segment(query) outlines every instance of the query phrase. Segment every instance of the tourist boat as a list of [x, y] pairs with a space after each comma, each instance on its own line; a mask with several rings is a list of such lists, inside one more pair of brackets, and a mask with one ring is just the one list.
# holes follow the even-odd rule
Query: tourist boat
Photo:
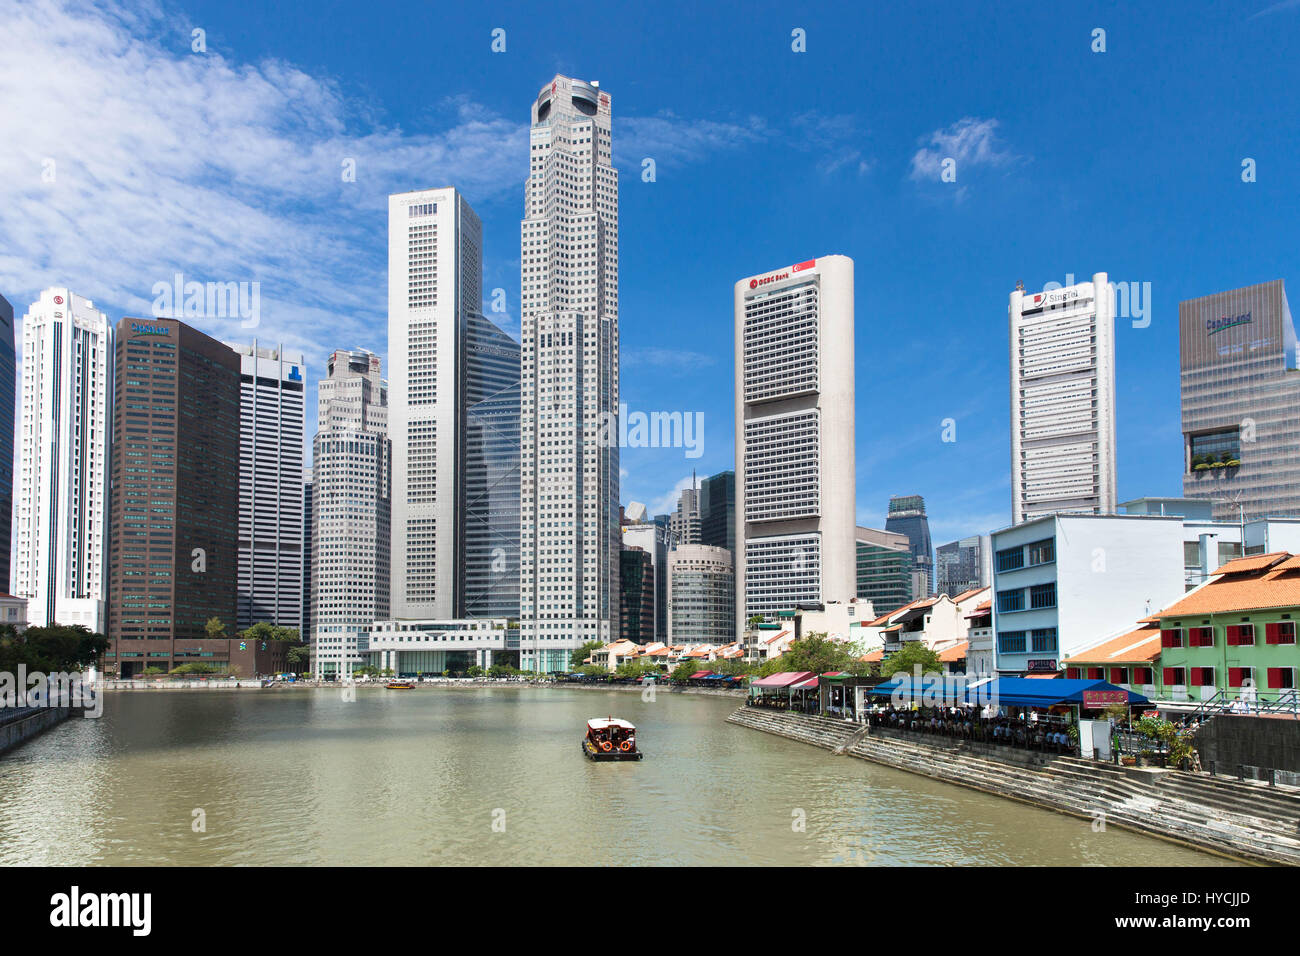
[[404, 690], [413, 689], [415, 685], [409, 681], [390, 681], [385, 685], [387, 689]]
[[636, 728], [630, 722], [617, 718], [608, 717], [590, 719], [587, 723], [587, 730], [582, 742], [583, 751], [589, 759], [600, 761], [625, 760], [642, 760], [644, 755], [636, 747]]

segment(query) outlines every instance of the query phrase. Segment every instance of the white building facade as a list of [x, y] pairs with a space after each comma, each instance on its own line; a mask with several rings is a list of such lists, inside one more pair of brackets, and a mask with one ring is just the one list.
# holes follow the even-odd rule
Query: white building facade
[[1117, 506], [1114, 337], [1115, 293], [1105, 273], [1098, 273], [1089, 281], [1033, 294], [1017, 287], [1009, 301], [1012, 511], [1013, 525], [1038, 515], [1067, 511], [1113, 514]]
[[31, 307], [22, 322], [21, 410], [14, 489], [13, 523], [15, 531], [13, 571], [14, 595], [26, 599], [28, 624], [39, 626], [50, 624], [82, 625], [99, 634], [106, 631], [107, 566], [109, 539], [106, 531], [108, 508], [114, 330], [106, 315], [89, 300], [64, 288], [49, 288]]
[[849, 602], [856, 598], [854, 379], [854, 265], [852, 259], [834, 254], [743, 279], [734, 288], [735, 334], [736, 490], [739, 549], [737, 572], [737, 635], [753, 615], [771, 616], [802, 603]]
[[611, 97], [595, 84], [558, 75], [537, 94], [531, 114], [529, 177], [525, 189], [525, 216], [521, 225], [521, 317], [522, 337], [520, 581], [521, 668], [542, 671], [568, 670], [570, 651], [591, 640], [611, 641], [619, 630], [619, 485], [618, 182], [612, 162]]
[[241, 362], [240, 486], [237, 627], [242, 630], [260, 622], [298, 629], [302, 622], [305, 554], [303, 548], [304, 526], [305, 356], [301, 353], [286, 353], [282, 345], [268, 347], [255, 341], [250, 346], [232, 345]]
[[735, 634], [735, 588], [732, 555], [729, 549], [697, 544], [682, 544], [668, 552], [668, 588], [669, 640], [674, 643], [703, 642], [730, 644]]
[[389, 430], [393, 451], [392, 615], [396, 618], [452, 619], [457, 613], [464, 569], [459, 501], [463, 500], [464, 356], [467, 318], [482, 308], [482, 226], [476, 213], [454, 188], [440, 188], [390, 195], [388, 264]]
[[328, 376], [318, 384], [318, 430], [313, 443], [312, 598], [311, 662], [315, 678], [347, 679], [362, 661], [375, 620], [390, 619], [391, 452], [387, 426], [387, 383], [382, 379], [380, 357], [364, 350], [333, 352], [328, 361]]

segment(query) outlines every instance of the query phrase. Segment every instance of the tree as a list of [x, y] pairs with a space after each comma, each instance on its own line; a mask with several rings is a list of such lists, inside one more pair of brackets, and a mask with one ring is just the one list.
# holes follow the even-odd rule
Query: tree
[[673, 669], [670, 675], [670, 679], [675, 682], [680, 682], [688, 680], [695, 673], [699, 670], [698, 666], [692, 662], [683, 662]]
[[265, 622], [259, 622], [242, 631], [241, 638], [252, 641], [273, 641], [296, 642], [300, 640], [299, 631], [295, 628], [280, 626]]
[[226, 627], [219, 617], [214, 616], [208, 619], [205, 625], [205, 631], [207, 639], [212, 640], [226, 639]]
[[378, 677], [381, 673], [379, 668], [372, 665], [364, 665], [354, 668], [353, 673], [353, 677]]
[[214, 664], [200, 661], [195, 661], [182, 664], [172, 669], [171, 674], [183, 676], [193, 674], [205, 675], [219, 672], [220, 668]]
[[15, 672], [20, 663], [32, 671], [40, 671], [48, 674], [82, 670], [98, 661], [107, 649], [110, 642], [104, 635], [92, 632], [82, 625], [56, 625], [32, 626], [19, 635], [11, 626], [0, 632], [0, 670]]
[[586, 659], [591, 656], [594, 651], [604, 646], [603, 642], [597, 640], [593, 640], [585, 643], [571, 653], [570, 666], [572, 670], [578, 670], [583, 666]]
[[860, 652], [855, 645], [833, 641], [824, 633], [811, 633], [792, 643], [787, 651], [779, 657], [768, 660], [759, 668], [759, 674], [765, 677], [775, 673], [802, 671], [811, 671], [818, 674], [839, 671], [860, 675], [868, 672], [868, 665], [859, 660]]
[[286, 661], [290, 667], [296, 670], [306, 670], [310, 662], [310, 648], [305, 645], [300, 645], [289, 649], [286, 655]]
[[608, 678], [609, 674], [608, 670], [604, 667], [597, 665], [588, 664], [580, 666], [576, 672], [586, 677], [601, 678]]
[[891, 678], [899, 672], [912, 676], [915, 666], [919, 664], [922, 674], [933, 673], [943, 673], [944, 667], [937, 653], [927, 647], [920, 641], [904, 642], [901, 649], [890, 655], [878, 665], [880, 677]]
[[633, 678], [640, 679], [646, 676], [657, 676], [660, 672], [658, 665], [651, 660], [641, 659], [625, 660], [617, 667], [616, 676], [623, 678]]

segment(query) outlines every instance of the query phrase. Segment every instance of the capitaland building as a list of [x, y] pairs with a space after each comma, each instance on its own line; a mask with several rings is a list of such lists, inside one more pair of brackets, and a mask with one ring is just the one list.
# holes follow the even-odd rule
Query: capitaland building
[[907, 538], [912, 556], [913, 594], [918, 597], [928, 595], [935, 592], [934, 555], [924, 499], [921, 495], [891, 496], [885, 527], [886, 532], [901, 534]]
[[175, 319], [121, 319], [115, 337], [108, 635], [111, 642], [104, 667], [128, 678], [153, 667], [164, 671], [191, 663], [215, 671], [230, 670], [237, 604], [240, 473], [240, 358], [233, 349]]
[[17, 477], [12, 517], [14, 528], [13, 575], [14, 594], [27, 600], [28, 622], [38, 626], [54, 623], [82, 625], [100, 634], [105, 631], [108, 565], [108, 512], [114, 331], [105, 314], [89, 300], [64, 288], [47, 288], [22, 319], [21, 425], [17, 453]]
[[834, 254], [739, 280], [734, 286], [737, 540], [737, 629], [754, 616], [772, 616], [802, 604], [848, 602], [856, 597], [854, 410], [854, 295], [853, 260]]
[[856, 527], [856, 550], [857, 598], [871, 602], [873, 608], [895, 608], [910, 603], [918, 594], [914, 589], [912, 549], [907, 535], [875, 529]]
[[521, 668], [545, 672], [568, 670], [572, 651], [590, 641], [611, 642], [619, 631], [619, 448], [609, 424], [617, 421], [619, 405], [618, 180], [612, 161], [610, 94], [592, 83], [557, 75], [539, 91], [532, 105], [524, 220], [521, 225], [521, 316], [522, 336], [520, 592]]
[[1212, 500], [1215, 518], [1226, 521], [1268, 516], [1300, 516], [1300, 373], [1297, 369], [1296, 335], [1282, 279], [1180, 302], [1179, 309], [1182, 427], [1184, 442], [1184, 495]]
[[1031, 294], [1019, 287], [1011, 293], [1009, 305], [1010, 359], [1012, 524], [1053, 512], [1114, 513], [1117, 503], [1114, 335], [1115, 293], [1105, 273], [1097, 273], [1091, 281]]

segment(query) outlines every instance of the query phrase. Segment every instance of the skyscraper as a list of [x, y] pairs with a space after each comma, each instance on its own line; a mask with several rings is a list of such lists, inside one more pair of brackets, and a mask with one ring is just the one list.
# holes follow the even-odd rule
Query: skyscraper
[[91, 301], [62, 287], [44, 290], [23, 319], [22, 401], [17, 490], [12, 513], [16, 531], [13, 575], [15, 595], [28, 599], [28, 620], [32, 625], [81, 624], [98, 633], [105, 631], [109, 542], [107, 538], [114, 328]]
[[618, 272], [618, 182], [612, 163], [610, 95], [593, 84], [558, 75], [540, 91], [532, 106], [529, 177], [525, 189], [525, 217], [521, 224], [522, 346], [523, 382], [521, 425], [521, 668], [549, 672], [567, 668], [571, 649], [591, 640], [609, 641], [617, 633], [619, 617], [619, 459], [617, 416], [619, 397]]
[[733, 567], [736, 547], [736, 506], [735, 471], [728, 470], [704, 479], [700, 491], [700, 543], [715, 547], [723, 547], [733, 552]]
[[469, 317], [482, 309], [482, 230], [479, 218], [455, 188], [441, 188], [396, 194], [389, 197], [389, 434], [393, 447], [391, 616], [398, 619], [452, 619], [462, 612], [464, 569], [464, 440], [467, 376], [464, 358]]
[[1113, 514], [1117, 506], [1114, 337], [1115, 293], [1105, 273], [1097, 273], [1091, 281], [1039, 293], [1026, 293], [1021, 285], [1011, 293], [1009, 305], [1010, 359], [1012, 521], [1015, 525], [1033, 516], [1065, 511]]
[[643, 504], [631, 502], [626, 510], [626, 520], [622, 527], [622, 542], [625, 549], [637, 548], [650, 555], [653, 575], [652, 588], [653, 595], [652, 628], [653, 641], [666, 641], [668, 637], [667, 588], [667, 565], [671, 539], [666, 515], [662, 520], [650, 519]]
[[652, 555], [639, 547], [623, 548], [620, 555], [621, 617], [620, 638], [643, 644], [654, 642], [655, 606], [655, 572]]
[[948, 595], [952, 598], [965, 591], [989, 586], [992, 581], [990, 539], [988, 535], [974, 535], [940, 546], [936, 552], [936, 582], [935, 593]]
[[13, 441], [16, 409], [16, 361], [13, 307], [4, 297], [0, 295], [0, 589], [7, 591], [11, 588], [11, 561], [12, 515], [14, 499], [14, 470], [15, 450]]
[[1234, 521], [1269, 516], [1300, 517], [1300, 374], [1297, 370], [1296, 334], [1282, 279], [1180, 302], [1179, 308], [1182, 429], [1184, 439], [1183, 484], [1185, 496], [1212, 499], [1215, 520]]
[[695, 544], [685, 544], [672, 549], [668, 557], [669, 640], [675, 643], [729, 643], [735, 639], [735, 586], [731, 552], [727, 549]]
[[905, 535], [881, 530], [858, 527], [856, 531], [857, 583], [857, 598], [871, 602], [876, 615], [880, 615], [901, 607], [915, 599], [910, 541]]
[[312, 567], [314, 507], [313, 498], [313, 469], [307, 466], [303, 471], [303, 527], [302, 550], [303, 558], [302, 567], [303, 571], [301, 588], [302, 598], [302, 613], [299, 631], [301, 640], [309, 641], [312, 631], [312, 598], [313, 590]]
[[755, 615], [773, 615], [802, 603], [849, 602], [856, 594], [854, 411], [854, 267], [852, 259], [834, 254], [740, 280], [734, 287], [735, 338], [736, 494], [738, 506], [737, 629]]
[[466, 410], [463, 496], [461, 538], [464, 552], [463, 605], [460, 617], [519, 619], [520, 464], [520, 345], [493, 323], [477, 313], [468, 316], [465, 355]]
[[[132, 676], [151, 666], [167, 670], [183, 664], [211, 664], [216, 671], [229, 669], [237, 602], [240, 468], [240, 359], [231, 348], [177, 320], [123, 318], [116, 327], [113, 414], [108, 668], [116, 662], [121, 676]], [[225, 626], [225, 637], [208, 637], [207, 624], [214, 617]]]
[[301, 353], [287, 355], [282, 347], [260, 347], [256, 340], [249, 346], [233, 346], [241, 361], [239, 560], [237, 626], [241, 630], [260, 622], [298, 628], [303, 614], [303, 487], [305, 359]]
[[919, 495], [891, 496], [885, 528], [886, 531], [904, 535], [908, 540], [912, 558], [913, 594], [914, 598], [926, 597], [933, 593], [935, 583], [933, 551], [924, 499]]
[[676, 545], [700, 544], [701, 526], [700, 491], [693, 479], [693, 487], [682, 489], [679, 495], [677, 507], [670, 517], [669, 522], [670, 533], [674, 536]]
[[359, 349], [332, 353], [327, 364], [327, 376], [318, 385], [318, 430], [313, 443], [312, 669], [317, 678], [349, 677], [368, 647], [369, 634], [376, 622], [390, 617], [391, 453], [387, 423], [387, 382], [382, 379], [380, 356]]

